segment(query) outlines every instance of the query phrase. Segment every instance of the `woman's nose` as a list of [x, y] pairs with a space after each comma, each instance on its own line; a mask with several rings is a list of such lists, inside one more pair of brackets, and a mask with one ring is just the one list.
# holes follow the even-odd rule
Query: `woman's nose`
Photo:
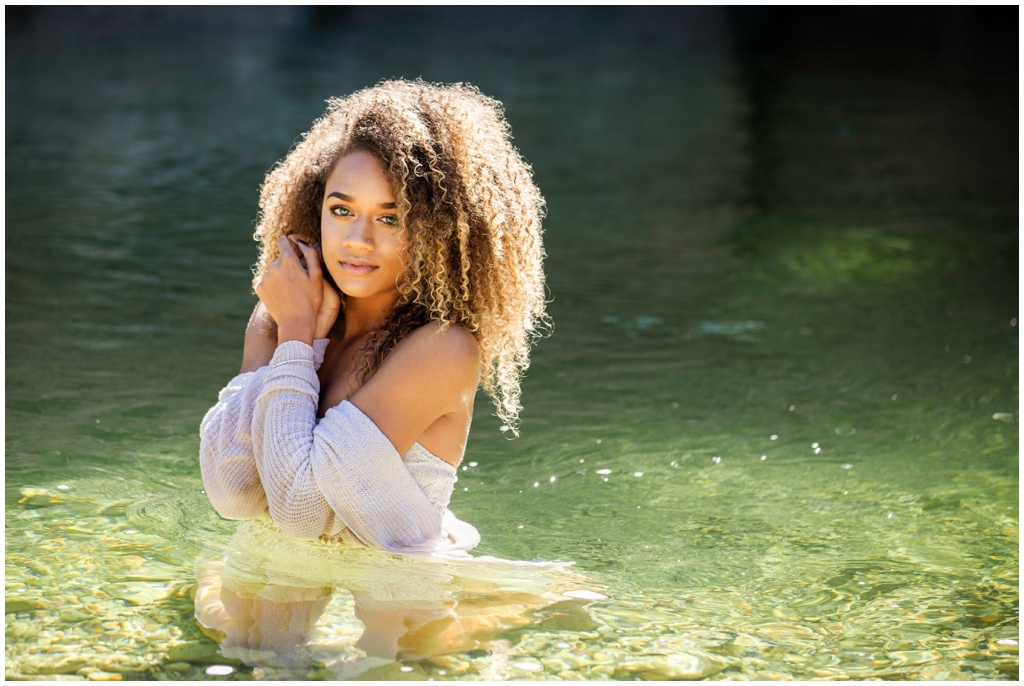
[[350, 229], [345, 238], [344, 242], [346, 247], [353, 248], [361, 248], [365, 249], [372, 248], [373, 244], [372, 230], [369, 221], [362, 218], [359, 218], [350, 225]]

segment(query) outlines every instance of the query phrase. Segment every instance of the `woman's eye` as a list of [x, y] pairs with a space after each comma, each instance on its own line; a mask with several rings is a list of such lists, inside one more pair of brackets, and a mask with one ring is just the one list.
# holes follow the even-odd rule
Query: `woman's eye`
[[346, 208], [342, 206], [335, 206], [330, 209], [331, 213], [336, 216], [343, 217], [351, 216], [352, 215], [351, 211]]
[[394, 226], [398, 224], [397, 216], [393, 215], [387, 215], [382, 217], [381, 217], [380, 221], [384, 223], [389, 226]]

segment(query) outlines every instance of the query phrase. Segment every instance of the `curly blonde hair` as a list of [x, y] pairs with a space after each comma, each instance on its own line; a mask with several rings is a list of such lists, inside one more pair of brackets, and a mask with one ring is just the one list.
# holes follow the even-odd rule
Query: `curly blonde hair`
[[254, 285], [278, 254], [277, 237], [294, 233], [319, 241], [321, 209], [327, 178], [341, 156], [359, 150], [378, 156], [397, 198], [398, 230], [405, 235], [408, 258], [398, 300], [362, 350], [361, 379], [364, 383], [403, 338], [427, 322], [439, 322], [444, 329], [456, 323], [473, 333], [481, 348], [481, 385], [495, 402], [498, 417], [515, 432], [520, 406], [520, 377], [528, 366], [530, 345], [551, 326], [545, 307], [541, 222], [546, 207], [529, 167], [512, 144], [502, 105], [470, 85], [394, 80], [328, 102], [328, 110], [294, 148], [268, 174], [261, 188], [259, 223], [254, 237], [262, 244]]

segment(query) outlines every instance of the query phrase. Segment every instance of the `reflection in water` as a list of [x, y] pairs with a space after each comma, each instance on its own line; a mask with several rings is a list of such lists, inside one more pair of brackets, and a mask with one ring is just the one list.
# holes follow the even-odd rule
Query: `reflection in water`
[[782, 277], [790, 279], [809, 292], [829, 293], [859, 285], [898, 286], [907, 289], [934, 281], [958, 267], [949, 241], [935, 236], [907, 235], [875, 230], [834, 227], [808, 220], [771, 214], [762, 214], [739, 223], [734, 229], [731, 239], [738, 254], [748, 258], [754, 263], [757, 276], [765, 280]]
[[196, 572], [196, 616], [204, 633], [221, 645], [223, 654], [230, 658], [238, 658], [248, 665], [265, 664], [285, 668], [303, 675], [312, 660], [304, 645], [310, 632], [329, 602], [332, 589], [328, 587], [306, 589], [268, 584], [246, 583], [225, 577], [223, 563], [207, 562], [198, 566]]
[[493, 643], [503, 633], [535, 623], [537, 611], [545, 610], [546, 621], [564, 629], [583, 630], [596, 628], [583, 606], [589, 601], [606, 598], [593, 581], [569, 572], [567, 562], [516, 562], [489, 557], [404, 556], [334, 543], [308, 543], [287, 538], [264, 518], [240, 524], [221, 560], [201, 555], [195, 569], [195, 614], [203, 633], [220, 644], [222, 656], [273, 671], [279, 677], [304, 677], [318, 658], [310, 646], [316, 627], [336, 592], [351, 596], [353, 617], [364, 629], [350, 652], [322, 661], [322, 667], [344, 679], [398, 661], [418, 661], [437, 656], [478, 650], [501, 651], [503, 643]]

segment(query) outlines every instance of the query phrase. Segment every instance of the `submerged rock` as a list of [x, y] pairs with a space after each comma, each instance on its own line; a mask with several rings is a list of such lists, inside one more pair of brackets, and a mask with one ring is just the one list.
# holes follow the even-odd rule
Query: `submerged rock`
[[5, 681], [84, 681], [87, 677], [74, 674], [57, 674], [49, 675], [27, 674], [6, 671], [5, 674]]
[[216, 643], [196, 642], [188, 642], [170, 646], [167, 652], [169, 662], [174, 663], [185, 662], [195, 664], [204, 664], [211, 663], [237, 665], [242, 664], [239, 660], [226, 657], [220, 654], [220, 648]]
[[190, 670], [192, 666], [186, 662], [173, 662], [163, 666], [164, 671], [182, 672], [186, 672]]
[[69, 608], [60, 610], [59, 615], [63, 622], [72, 623], [93, 619], [93, 616], [81, 612], [73, 608]]
[[138, 582], [125, 584], [110, 584], [103, 586], [102, 590], [111, 597], [123, 600], [133, 605], [147, 605], [165, 598], [170, 594], [171, 590], [164, 586], [154, 585]]
[[1017, 639], [1004, 638], [988, 642], [988, 650], [993, 653], [1019, 654], [1019, 642]]
[[9, 598], [5, 598], [5, 614], [13, 614], [32, 611], [42, 609], [43, 605], [37, 601], [25, 599]]
[[80, 655], [41, 655], [34, 658], [31, 663], [22, 664], [22, 670], [28, 674], [44, 674], [48, 675], [65, 674], [73, 674], [86, 665], [86, 658]]
[[667, 656], [653, 655], [629, 659], [618, 664], [615, 669], [615, 677], [638, 677], [645, 680], [694, 680], [706, 678], [722, 671], [726, 665], [717, 661], [700, 658], [696, 656], [683, 654], [676, 654]]
[[540, 661], [545, 670], [551, 673], [558, 673], [566, 671], [576, 671], [580, 669], [580, 661], [573, 656], [557, 655], [555, 657], [545, 658], [541, 658]]
[[903, 667], [923, 664], [942, 659], [942, 654], [937, 651], [931, 650], [907, 650], [903, 651], [894, 651], [888, 654], [894, 667]]

